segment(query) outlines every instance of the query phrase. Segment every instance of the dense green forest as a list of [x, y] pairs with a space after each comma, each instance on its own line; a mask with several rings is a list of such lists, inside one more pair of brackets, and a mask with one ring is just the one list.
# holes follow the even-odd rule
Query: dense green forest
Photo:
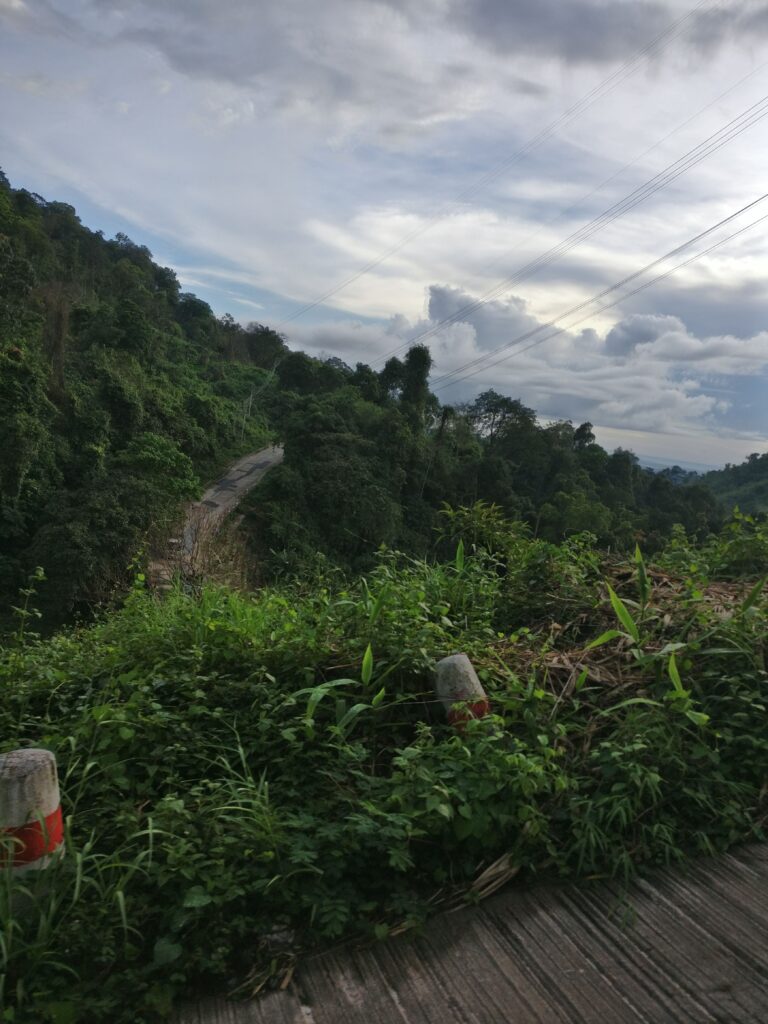
[[765, 514], [768, 510], [768, 453], [752, 453], [743, 463], [736, 465], [727, 465], [723, 469], [704, 474], [700, 481], [707, 485], [727, 509], [737, 505], [744, 511], [753, 514]]
[[119, 235], [112, 241], [82, 226], [72, 208], [13, 188], [0, 178], [0, 446], [0, 575], [5, 602], [31, 567], [42, 565], [49, 580], [40, 598], [50, 617], [63, 618], [85, 604], [105, 601], [125, 582], [127, 565], [177, 517], [181, 502], [197, 494], [199, 481], [234, 454], [261, 445], [269, 434], [265, 419], [254, 410], [250, 418], [243, 415], [244, 403], [264, 382], [284, 344], [273, 332], [258, 326], [245, 331], [228, 318], [217, 319], [206, 304], [181, 290], [173, 272], [155, 265], [148, 250]]
[[678, 486], [673, 478], [642, 468], [630, 451], [607, 452], [595, 443], [590, 424], [539, 423], [534, 412], [515, 399], [489, 391], [460, 407], [441, 405], [429, 389], [430, 353], [420, 344], [376, 371], [363, 363], [351, 368], [335, 358], [320, 360], [288, 349], [280, 336], [263, 325], [240, 326], [229, 316], [217, 318], [206, 303], [181, 290], [173, 272], [154, 263], [148, 250], [120, 234], [111, 241], [81, 225], [72, 207], [43, 199], [0, 179], [0, 395], [3, 405], [0, 478], [0, 596], [6, 608], [29, 573], [40, 565], [48, 578], [38, 597], [50, 624], [105, 603], [126, 588], [130, 567], [163, 541], [203, 481], [233, 457], [276, 438], [285, 442], [285, 462], [260, 488], [248, 518], [259, 580], [299, 568], [319, 555], [347, 569], [367, 569], [381, 544], [422, 556], [437, 552], [441, 508], [486, 501], [526, 526], [534, 536], [554, 543], [588, 528], [602, 546], [656, 550], [676, 523], [701, 538], [718, 525], [723, 515], [709, 489], [699, 484]]
[[378, 374], [361, 364], [353, 371], [338, 369], [332, 383], [325, 367], [296, 352], [287, 357], [277, 370], [290, 402], [279, 424], [285, 443], [285, 462], [267, 478], [254, 500], [251, 516], [260, 545], [260, 562], [303, 562], [317, 550], [346, 567], [359, 568], [369, 565], [372, 551], [382, 543], [420, 554], [429, 553], [436, 544], [441, 506], [472, 505], [479, 500], [495, 504], [507, 515], [519, 521], [537, 537], [554, 542], [589, 529], [602, 545], [627, 549], [639, 541], [654, 551], [677, 523], [694, 535], [705, 536], [721, 519], [717, 504], [708, 489], [698, 485], [679, 487], [663, 476], [641, 467], [635, 455], [622, 449], [609, 454], [595, 442], [589, 422], [576, 427], [569, 422], [538, 424], [535, 413], [518, 401], [489, 390], [459, 409], [440, 405], [428, 390], [429, 352], [417, 345], [400, 361], [393, 357]]

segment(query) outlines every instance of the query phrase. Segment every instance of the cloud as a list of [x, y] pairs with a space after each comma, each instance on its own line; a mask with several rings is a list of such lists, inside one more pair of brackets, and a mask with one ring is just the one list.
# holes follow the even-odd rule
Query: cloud
[[638, 345], [644, 345], [655, 341], [666, 334], [686, 333], [685, 327], [678, 317], [635, 314], [617, 323], [606, 335], [605, 348], [608, 354], [615, 357], [626, 357], [635, 353]]
[[[507, 55], [527, 55], [531, 53], [561, 60], [568, 64], [608, 64], [626, 60], [660, 37], [685, 13], [685, 9], [669, 2], [661, 3], [654, 0], [567, 0], [539, 0], [534, 4], [524, 0], [454, 0], [453, 15], [470, 34], [491, 49]], [[658, 59], [668, 41], [679, 35], [688, 49], [703, 58], [735, 38], [755, 39], [768, 33], [768, 4], [748, 0], [722, 8], [714, 7], [691, 12], [651, 56]]]
[[602, 63], [622, 60], [655, 38], [673, 19], [667, 5], [639, 0], [600, 2], [596, 0], [538, 0], [534, 5], [526, 0], [477, 0], [468, 4], [458, 0], [454, 9], [457, 17], [470, 33], [490, 47], [506, 54], [535, 52], [542, 55], [558, 57], [568, 62]]
[[[624, 307], [627, 313], [637, 313], [661, 315], [671, 314], [680, 318], [691, 332], [699, 336], [732, 335], [744, 338], [759, 334], [768, 326], [768, 297], [764, 283], [764, 254], [753, 266], [747, 259], [725, 260], [719, 264], [717, 277], [710, 273], [698, 279], [674, 278], [629, 300]], [[733, 266], [733, 274], [728, 272]]]
[[319, 358], [328, 353], [339, 357], [354, 367], [356, 362], [381, 363], [392, 351], [401, 356], [407, 346], [409, 337], [417, 333], [417, 327], [401, 316], [395, 316], [383, 324], [368, 324], [352, 321], [339, 321], [318, 325], [290, 324], [283, 330], [292, 348], [299, 348]]
[[230, 295], [235, 303], [259, 310], [263, 310], [264, 308], [263, 304], [255, 302], [238, 296], [234, 293], [230, 292], [228, 294]]
[[[685, 10], [674, 0], [537, 0], [354, 0], [271, 0], [255, 6], [251, 0], [186, 0], [182, 6], [169, 0], [85, 0], [67, 15], [45, 0], [28, 0], [23, 8], [10, 7], [21, 0], [3, 0], [6, 10], [22, 24], [71, 38], [79, 34], [91, 49], [139, 48], [160, 54], [170, 68], [185, 78], [231, 86], [246, 93], [220, 111], [222, 125], [240, 122], [250, 103], [251, 118], [277, 113], [297, 120], [324, 117], [332, 137], [343, 138], [352, 133], [374, 134], [381, 144], [395, 145], [425, 129], [467, 120], [500, 100], [537, 101], [551, 92], [536, 61], [543, 56], [567, 65], [594, 66], [620, 62], [652, 41]], [[704, 11], [691, 16], [681, 42], [702, 59], [734, 37], [755, 38], [768, 32], [766, 4], [741, 3], [721, 14]], [[517, 57], [515, 68], [509, 69], [509, 55]]]
[[676, 364], [682, 367], [695, 367], [708, 373], [734, 376], [747, 375], [762, 371], [768, 364], [768, 332], [763, 331], [745, 339], [729, 335], [698, 337], [690, 333], [680, 318], [671, 316], [633, 314], [616, 324], [608, 333], [604, 342], [607, 355], [624, 360]]
[[0, 19], [12, 26], [32, 31], [39, 35], [48, 35], [61, 38], [76, 39], [92, 38], [92, 33], [76, 18], [56, 8], [50, 0], [0, 0]]
[[[587, 419], [609, 429], [701, 437], [701, 454], [706, 455], [706, 437], [733, 438], [737, 446], [740, 432], [729, 427], [726, 418], [738, 398], [743, 375], [750, 378], [768, 372], [768, 333], [742, 339], [724, 336], [699, 338], [690, 333], [681, 319], [671, 316], [631, 315], [616, 322], [605, 334], [589, 328], [578, 333], [566, 332], [523, 353], [513, 347], [490, 358], [490, 365], [464, 366], [541, 324], [521, 298], [490, 302], [426, 340], [434, 357], [433, 385], [442, 402], [465, 400], [490, 387], [522, 399], [544, 418]], [[474, 295], [434, 284], [429, 291], [428, 316], [417, 323], [395, 316], [383, 326], [333, 322], [320, 327], [292, 326], [287, 329], [289, 342], [316, 354], [331, 352], [351, 363], [361, 360], [380, 366], [387, 354], [395, 350], [400, 356], [412, 341], [474, 301]], [[762, 435], [752, 432], [749, 444]]]
[[455, 319], [456, 323], [471, 326], [480, 350], [489, 350], [503, 343], [509, 338], [526, 333], [539, 325], [539, 321], [528, 312], [525, 301], [514, 295], [505, 300], [482, 303], [477, 308], [465, 312], [466, 307], [477, 303], [477, 299], [458, 288], [434, 285], [429, 289], [428, 316], [428, 325], [433, 326], [448, 319]]
[[[719, 151], [677, 183], [530, 277], [517, 273], [761, 97], [768, 3], [732, 1], [691, 17], [659, 55], [541, 142], [528, 144], [646, 41], [690, 10], [692, 0], [504, 0], [263, 0], [76, 0], [0, 0], [0, 79], [4, 110], [0, 133], [4, 167], [13, 184], [74, 204], [89, 227], [126, 231], [148, 245], [215, 309], [278, 326], [319, 296], [329, 295], [287, 328], [294, 344], [337, 353], [352, 364], [394, 351], [483, 295], [504, 295], [503, 279], [514, 280], [514, 295], [484, 303], [429, 339], [440, 372], [450, 371], [555, 317], [666, 252], [764, 191], [761, 170], [768, 152], [768, 121]], [[440, 392], [449, 401], [491, 385], [521, 396], [545, 416], [568, 416], [699, 438], [764, 428], [765, 238], [754, 231], [671, 278], [529, 351]]]
[[45, 0], [30, 0], [16, 19], [18, 25], [70, 38], [79, 33], [92, 49], [155, 51], [166, 61], [169, 68], [187, 79], [229, 86], [244, 92], [233, 104], [225, 102], [218, 118], [224, 126], [239, 122], [248, 110], [250, 117], [274, 115], [300, 120], [322, 117], [331, 134], [341, 138], [353, 132], [375, 133], [380, 140], [393, 145], [423, 128], [464, 119], [481, 109], [501, 81], [507, 96], [537, 98], [547, 94], [548, 86], [519, 72], [485, 67], [467, 53], [467, 41], [443, 13], [441, 3], [424, 3], [414, 7], [377, 0], [322, 0], [281, 0], [254, 5], [251, 0], [188, 0], [182, 6], [162, 0], [84, 0], [76, 14], [62, 15]]
[[86, 79], [62, 80], [55, 80], [44, 74], [39, 73], [22, 75], [13, 75], [6, 73], [0, 73], [0, 84], [31, 95], [65, 100], [83, 93], [89, 87]]

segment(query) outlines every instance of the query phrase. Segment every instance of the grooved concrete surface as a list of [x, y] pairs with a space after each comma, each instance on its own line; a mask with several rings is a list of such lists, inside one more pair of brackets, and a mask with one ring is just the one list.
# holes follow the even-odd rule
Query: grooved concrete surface
[[511, 889], [473, 908], [434, 918], [421, 937], [392, 940], [364, 950], [344, 950], [322, 954], [303, 962], [287, 991], [271, 993], [251, 1003], [207, 1002], [186, 1009], [177, 1019], [178, 1024], [465, 1024], [703, 1024], [707, 1022], [768, 1024], [768, 843], [664, 872], [632, 885], [627, 892], [614, 882]]
[[226, 475], [215, 483], [205, 492], [200, 500], [201, 504], [224, 511], [230, 511], [238, 502], [261, 478], [268, 470], [283, 460], [283, 448], [279, 446], [271, 446], [254, 453], [243, 457], [228, 468]]
[[220, 479], [206, 490], [199, 502], [191, 504], [182, 538], [182, 554], [190, 558], [193, 554], [197, 538], [204, 524], [218, 522], [231, 512], [248, 491], [256, 485], [269, 469], [283, 461], [283, 446], [271, 446], [242, 458], [229, 467], [225, 476]]

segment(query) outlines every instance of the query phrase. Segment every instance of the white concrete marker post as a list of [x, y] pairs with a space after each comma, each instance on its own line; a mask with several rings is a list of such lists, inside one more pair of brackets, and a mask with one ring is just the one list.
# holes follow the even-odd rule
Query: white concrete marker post
[[[449, 723], [460, 731], [469, 719], [486, 717], [490, 710], [490, 704], [483, 687], [468, 657], [464, 654], [456, 654], [444, 658], [437, 662], [435, 672], [435, 693], [445, 708]], [[461, 702], [461, 707], [454, 706]]]
[[55, 757], [49, 750], [26, 748], [0, 755], [0, 837], [3, 841], [0, 850], [1, 868], [18, 873], [47, 868], [54, 856], [63, 851], [63, 822]]

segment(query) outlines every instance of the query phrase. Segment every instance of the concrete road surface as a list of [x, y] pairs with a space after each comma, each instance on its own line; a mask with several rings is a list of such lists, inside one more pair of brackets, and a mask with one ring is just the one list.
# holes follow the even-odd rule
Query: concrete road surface
[[274, 991], [248, 1004], [212, 999], [185, 1007], [175, 1018], [176, 1024], [764, 1024], [768, 1019], [768, 843], [742, 847], [720, 857], [701, 860], [633, 882], [627, 890], [615, 882], [515, 887], [472, 908], [434, 918], [419, 936], [389, 940], [366, 949], [343, 948], [306, 959], [285, 991]]
[[245, 456], [229, 467], [225, 475], [206, 490], [200, 500], [191, 506], [185, 525], [182, 542], [182, 555], [191, 558], [195, 549], [196, 541], [203, 526], [208, 527], [221, 520], [229, 514], [249, 491], [255, 486], [268, 470], [279, 464], [283, 459], [283, 448], [279, 446], [272, 446]]

